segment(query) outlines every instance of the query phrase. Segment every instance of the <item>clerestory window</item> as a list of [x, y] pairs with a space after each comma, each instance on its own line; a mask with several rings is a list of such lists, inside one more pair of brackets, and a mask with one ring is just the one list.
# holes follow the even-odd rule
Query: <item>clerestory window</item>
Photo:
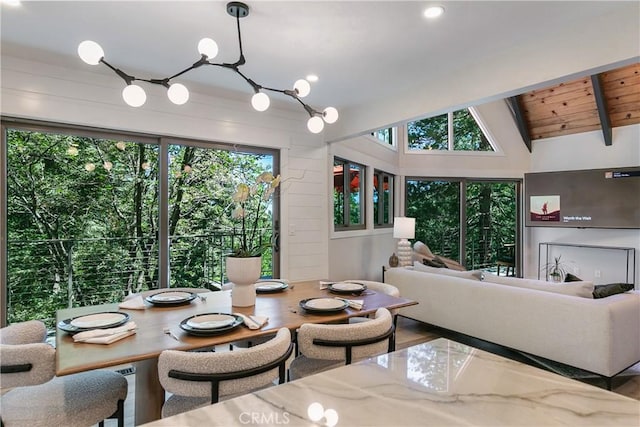
[[383, 128], [372, 132], [371, 136], [384, 145], [395, 147], [397, 139], [397, 128], [393, 127], [389, 127], [387, 128]]
[[407, 123], [408, 147], [410, 151], [440, 150], [447, 151], [478, 151], [491, 152], [496, 150], [479, 123], [473, 109], [463, 109], [432, 117], [425, 118]]

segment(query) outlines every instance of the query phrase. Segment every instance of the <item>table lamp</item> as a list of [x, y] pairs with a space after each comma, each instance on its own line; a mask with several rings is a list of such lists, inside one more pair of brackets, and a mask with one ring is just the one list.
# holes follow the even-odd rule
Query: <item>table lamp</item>
[[403, 217], [394, 217], [394, 224], [393, 237], [399, 239], [397, 245], [397, 254], [400, 267], [407, 266], [412, 264], [412, 252], [411, 245], [408, 239], [413, 239], [415, 236], [415, 218]]

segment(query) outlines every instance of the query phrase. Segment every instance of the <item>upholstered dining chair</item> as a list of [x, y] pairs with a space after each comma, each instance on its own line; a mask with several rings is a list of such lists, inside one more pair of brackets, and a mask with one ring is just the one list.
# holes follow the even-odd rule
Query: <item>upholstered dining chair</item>
[[[358, 280], [348, 280], [345, 282], [351, 282], [360, 283], [367, 286], [367, 291], [379, 292], [380, 293], [395, 297], [400, 297], [399, 289], [395, 286], [388, 284], [380, 282], [364, 280]], [[394, 327], [397, 326], [397, 316], [400, 310], [396, 309], [392, 309], [390, 312], [393, 318]], [[349, 319], [349, 323], [353, 323], [369, 319], [367, 317], [354, 317]], [[357, 299], [357, 296], [352, 298]]]
[[52, 426], [89, 426], [98, 423], [102, 427], [106, 418], [117, 418], [119, 427], [124, 427], [124, 401], [127, 395], [128, 384], [123, 375], [109, 370], [96, 370], [55, 378], [55, 348], [44, 342], [46, 335], [46, 327], [41, 321], [28, 321], [10, 325], [0, 330], [0, 384], [3, 390], [11, 388], [0, 396], [0, 420], [3, 426], [9, 427], [14, 426], [45, 427]]
[[304, 324], [298, 329], [296, 340], [297, 347], [296, 356], [291, 362], [289, 368], [289, 379], [293, 380], [347, 364], [355, 360], [390, 352], [394, 350], [394, 328], [391, 313], [386, 308], [381, 308], [376, 311], [374, 318], [367, 321], [350, 324]]
[[277, 378], [280, 384], [285, 382], [285, 364], [293, 350], [290, 331], [286, 328], [281, 328], [271, 340], [243, 350], [210, 353], [190, 352], [171, 350], [165, 350], [159, 355], [158, 368], [160, 382], [166, 392], [173, 393], [165, 402], [162, 408], [162, 418], [218, 402], [222, 397], [227, 398], [272, 385]]

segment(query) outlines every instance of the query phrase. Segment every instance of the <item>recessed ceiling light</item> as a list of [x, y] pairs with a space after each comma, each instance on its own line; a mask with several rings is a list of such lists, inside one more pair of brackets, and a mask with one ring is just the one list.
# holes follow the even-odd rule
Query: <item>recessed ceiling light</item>
[[10, 6], [19, 6], [21, 5], [21, 1], [19, 0], [2, 0], [2, 3], [6, 4]]
[[424, 12], [424, 16], [428, 18], [434, 18], [438, 17], [444, 13], [444, 8], [441, 6], [434, 6], [427, 8]]
[[318, 80], [318, 76], [314, 74], [310, 74], [306, 76], [306, 80], [310, 82], [317, 82]]

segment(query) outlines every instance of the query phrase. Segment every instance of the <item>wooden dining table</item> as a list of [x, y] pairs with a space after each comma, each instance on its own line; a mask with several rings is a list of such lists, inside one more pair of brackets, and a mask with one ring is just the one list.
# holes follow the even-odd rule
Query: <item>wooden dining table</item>
[[[56, 375], [61, 376], [91, 370], [132, 363], [135, 368], [135, 425], [159, 419], [164, 398], [164, 391], [159, 382], [157, 368], [158, 356], [164, 350], [196, 350], [273, 334], [280, 328], [285, 327], [293, 331], [305, 323], [327, 323], [344, 321], [351, 317], [373, 314], [379, 308], [395, 309], [417, 304], [414, 300], [395, 297], [368, 289], [359, 295], [339, 295], [344, 298], [362, 300], [364, 305], [360, 311], [349, 307], [338, 312], [318, 314], [309, 313], [300, 307], [299, 301], [315, 297], [336, 297], [326, 289], [322, 289], [318, 280], [290, 283], [287, 289], [279, 293], [257, 294], [255, 307], [233, 307], [231, 303], [231, 291], [218, 291], [199, 294], [205, 298], [197, 298], [185, 305], [165, 307], [148, 305], [144, 310], [122, 309], [116, 303], [65, 309], [57, 311], [57, 322], [89, 314], [113, 311], [127, 313], [137, 326], [136, 334], [107, 345], [74, 342], [72, 336], [61, 330], [57, 330]], [[180, 324], [185, 318], [204, 313], [235, 313], [268, 317], [268, 323], [260, 329], [252, 330], [243, 325], [223, 334], [208, 336], [192, 336], [181, 329]], [[164, 332], [168, 328], [172, 334]]]

